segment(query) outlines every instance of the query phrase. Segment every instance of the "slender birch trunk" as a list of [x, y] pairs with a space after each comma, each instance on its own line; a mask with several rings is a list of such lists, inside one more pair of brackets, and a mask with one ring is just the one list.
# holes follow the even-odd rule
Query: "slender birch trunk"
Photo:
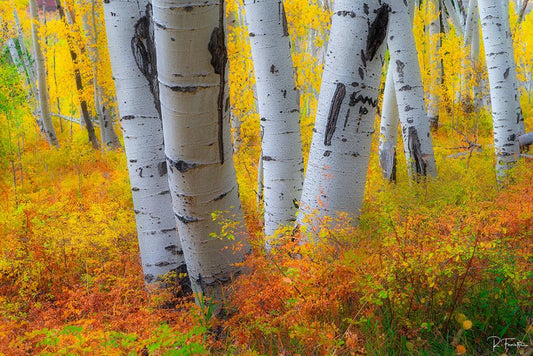
[[518, 137], [523, 131], [523, 117], [520, 105], [512, 41], [509, 24], [503, 17], [508, 16], [502, 12], [500, 0], [478, 0], [480, 18], [489, 79], [493, 121], [495, 147], [497, 162], [497, 172], [498, 176], [504, 175], [506, 170], [519, 158], [519, 144]]
[[[475, 24], [472, 29], [471, 54], [470, 54], [473, 67], [474, 67], [474, 73], [475, 79], [473, 87], [474, 106], [476, 111], [483, 106], [483, 95], [484, 97], [483, 88], [483, 84], [481, 64], [480, 55], [480, 41], [479, 18], [476, 16]], [[477, 0], [476, 1], [476, 12], [477, 10]]]
[[471, 89], [473, 100], [474, 110], [477, 110], [482, 104], [482, 95], [480, 86], [479, 51], [480, 53], [479, 38], [479, 21], [477, 0], [470, 0], [469, 3], [466, 24], [465, 23], [464, 44], [466, 47], [470, 44], [470, 65], [473, 69], [474, 83]]
[[94, 129], [86, 100], [83, 97], [84, 87], [79, 66], [78, 55], [76, 51], [76, 46], [73, 38], [70, 32], [70, 28], [73, 20], [73, 17], [69, 22], [67, 19], [60, 0], [56, 0], [56, 6], [67, 30], [67, 40], [70, 56], [72, 61], [77, 92], [82, 112], [82, 116], [84, 121], [90, 142], [95, 149], [99, 149], [99, 143]]
[[454, 26], [457, 33], [459, 35], [463, 33], [463, 27], [462, 23], [461, 18], [458, 12], [452, 4], [450, 0], [442, 0], [443, 2], [444, 7], [447, 11], [447, 13]]
[[[529, 0], [524, 0], [520, 7], [520, 9], [518, 15], [517, 24], [520, 24], [523, 20], [527, 11]], [[517, 7], [518, 9], [518, 4]]]
[[[7, 46], [13, 63], [15, 66], [20, 77], [25, 76], [25, 72], [23, 64], [16, 46], [15, 40], [10, 38], [7, 42]], [[2, 21], [1, 17], [0, 21]]]
[[223, 299], [223, 287], [242, 271], [236, 264], [242, 261], [249, 248], [242, 213], [232, 156], [228, 88], [227, 54], [225, 40], [225, 18], [223, 2], [208, 0], [200, 3], [187, 0], [153, 0], [153, 10], [158, 74], [166, 153], [173, 204], [190, 280], [194, 291], [219, 301]]
[[[262, 133], [262, 146], [264, 189], [264, 207], [265, 235], [273, 235], [281, 226], [287, 226], [294, 222], [302, 187], [303, 175], [303, 161], [299, 120], [299, 93], [296, 87], [294, 77], [294, 67], [291, 56], [290, 40], [285, 12], [282, 0], [244, 0], [244, 6], [250, 41], [256, 81], [258, 109]], [[267, 251], [271, 246], [267, 241]]]
[[38, 80], [38, 95], [39, 99], [41, 128], [50, 144], [54, 146], [59, 146], [55, 130], [52, 123], [50, 110], [46, 69], [45, 60], [39, 41], [39, 33], [38, 35], [40, 24], [36, 0], [29, 0], [30, 14], [32, 20], [31, 25], [33, 46], [36, 65], [36, 72]]
[[390, 57], [398, 106], [398, 111], [402, 129], [405, 155], [407, 160], [410, 177], [415, 179], [419, 176], [436, 176], [437, 172], [430, 131], [424, 99], [424, 91], [411, 22], [407, 3], [401, 2], [391, 2], [391, 15], [387, 40], [390, 52]]
[[[92, 40], [93, 44], [90, 56], [93, 63], [93, 80], [94, 102], [100, 126], [101, 138], [103, 149], [107, 148], [114, 149], [120, 148], [121, 145], [113, 126], [113, 121], [102, 95], [103, 91], [99, 84], [99, 72], [98, 68], [100, 64], [100, 57], [98, 45], [99, 36], [97, 22], [96, 5], [95, 0], [92, 0], [91, 5], [91, 26], [86, 26], [92, 29]], [[88, 33], [91, 32], [89, 29]]]
[[[147, 48], [154, 48], [143, 43], [146, 38], [148, 19], [145, 12], [147, 4], [147, 0], [109, 0], [104, 3], [105, 20], [109, 51], [116, 88], [118, 107], [120, 114], [136, 219], [140, 251], [145, 281], [148, 285], [160, 280], [160, 276], [172, 271], [185, 274], [186, 268], [173, 214], [164, 150], [162, 124], [158, 110], [159, 100], [155, 97], [145, 74], [155, 70], [155, 65], [147, 55]], [[187, 283], [188, 278], [181, 281]]]
[[389, 63], [386, 79], [383, 99], [379, 141], [379, 158], [384, 178], [390, 181], [396, 181], [396, 152], [398, 133], [399, 117], [393, 77], [393, 66]]
[[429, 62], [431, 74], [431, 80], [428, 98], [428, 116], [431, 128], [434, 130], [438, 129], [439, 120], [440, 94], [440, 86], [442, 78], [442, 72], [441, 57], [439, 53], [441, 40], [440, 37], [441, 32], [440, 19], [440, 0], [430, 0], [431, 8], [433, 12], [431, 15], [433, 17], [437, 15], [435, 19], [429, 24]]
[[18, 42], [20, 49], [21, 56], [24, 64], [25, 69], [27, 73], [28, 79], [30, 83], [30, 87], [35, 98], [37, 98], [37, 92], [35, 84], [35, 75], [33, 65], [32, 66], [30, 55], [24, 43], [24, 37], [22, 32], [22, 28], [18, 14], [15, 7], [13, 7], [13, 16], [14, 16], [17, 33]]
[[385, 48], [384, 44], [389, 18], [389, 6], [376, 0], [335, 0], [331, 29], [318, 104], [317, 114], [303, 191], [298, 220], [301, 225], [315, 225], [325, 216], [333, 217], [338, 212], [347, 213], [353, 220], [349, 223], [356, 225], [362, 204], [370, 151], [371, 139], [374, 129], [374, 120], [378, 98], [378, 92]]

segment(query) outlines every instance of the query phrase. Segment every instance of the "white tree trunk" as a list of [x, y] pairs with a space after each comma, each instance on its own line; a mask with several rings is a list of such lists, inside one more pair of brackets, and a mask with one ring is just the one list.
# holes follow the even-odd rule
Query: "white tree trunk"
[[25, 72], [23, 63], [19, 55], [19, 53], [17, 49], [15, 41], [13, 39], [9, 39], [7, 42], [7, 46], [13, 63], [17, 69], [17, 71], [21, 77], [25, 75]]
[[[296, 87], [294, 77], [294, 68], [291, 56], [290, 40], [285, 12], [282, 0], [244, 0], [244, 6], [250, 41], [256, 81], [258, 109], [262, 131], [262, 146], [264, 189], [264, 210], [265, 232], [267, 236], [272, 235], [280, 227], [290, 225], [294, 220], [301, 194], [303, 175], [303, 161], [299, 120], [299, 93]], [[267, 249], [271, 248], [267, 242]]]
[[58, 146], [58, 142], [55, 130], [52, 123], [49, 102], [46, 68], [44, 55], [43, 55], [39, 41], [39, 33], [38, 35], [40, 24], [36, 0], [29, 0], [30, 16], [32, 19], [31, 26], [32, 38], [38, 82], [38, 93], [40, 109], [40, 113], [41, 127], [49, 143], [54, 146]]
[[24, 37], [23, 35], [19, 17], [15, 7], [13, 7], [13, 13], [15, 21], [17, 33], [18, 43], [20, 48], [20, 52], [24, 65], [28, 78], [29, 83], [30, 81], [30, 87], [35, 98], [37, 98], [37, 92], [35, 84], [35, 76], [34, 69], [30, 62], [30, 56], [24, 43]]
[[393, 76], [393, 66], [389, 64], [386, 79], [382, 107], [379, 142], [379, 155], [380, 165], [385, 179], [392, 181], [396, 181], [396, 152], [398, 133], [399, 118]]
[[477, 0], [470, 0], [469, 2], [467, 18], [465, 26], [464, 37], [464, 42], [465, 46], [471, 44], [473, 38], [474, 30], [473, 32], [474, 26], [479, 26], [478, 17], [478, 7]]
[[443, 4], [447, 11], [449, 17], [453, 24], [458, 35], [462, 34], [464, 30], [463, 27], [462, 23], [461, 18], [457, 10], [452, 4], [449, 0], [442, 0]]
[[442, 74], [441, 56], [439, 54], [441, 40], [440, 37], [441, 30], [440, 21], [440, 0], [431, 0], [432, 8], [434, 12], [432, 16], [438, 15], [429, 25], [429, 55], [429, 63], [431, 71], [431, 80], [428, 98], [428, 117], [432, 128], [437, 130], [439, 121], [439, 111], [440, 97], [439, 97]]
[[106, 103], [103, 98], [103, 91], [99, 84], [99, 72], [98, 68], [100, 64], [100, 57], [98, 45], [99, 36], [97, 22], [96, 0], [92, 0], [91, 5], [91, 26], [89, 26], [89, 22], [87, 17], [84, 18], [84, 26], [88, 35], [92, 40], [92, 48], [89, 49], [89, 54], [93, 63], [93, 81], [94, 103], [98, 118], [100, 129], [102, 147], [103, 151], [107, 148], [114, 149], [120, 148], [121, 145], [113, 126], [113, 121]]
[[[193, 290], [216, 300], [222, 299], [222, 287], [241, 271], [235, 264], [242, 261], [249, 249], [242, 214], [232, 155], [227, 77], [227, 55], [225, 43], [225, 19], [223, 2], [210, 0], [200, 3], [192, 3], [188, 0], [153, 0], [153, 8], [158, 74], [166, 152], [174, 211]], [[219, 217], [215, 222], [213, 215]]]
[[[108, 0], [104, 4], [106, 28], [112, 69], [115, 82], [129, 172], [138, 233], [139, 245], [145, 281], [149, 284], [157, 281], [159, 276], [171, 271], [182, 273], [186, 272], [181, 244], [178, 238], [172, 207], [164, 150], [162, 124], [156, 105], [160, 105], [150, 89], [150, 84], [144, 74], [140, 71], [136, 60], [140, 53], [146, 53], [146, 48], [141, 41], [138, 34], [147, 34], [146, 25], [149, 21], [145, 15], [147, 0]], [[150, 63], [149, 58], [141, 55], [142, 64], [155, 71], [155, 63]]]
[[[385, 48], [384, 44], [389, 16], [389, 8], [386, 4], [380, 5], [378, 0], [335, 0], [331, 28], [318, 105], [317, 114], [300, 208], [302, 213], [298, 215], [299, 224], [313, 225], [325, 216], [335, 216], [335, 212], [345, 212], [352, 219], [351, 224], [356, 225], [362, 204], [367, 172], [372, 135], [374, 131], [374, 121]], [[314, 220], [306, 221], [306, 215]]]
[[424, 99], [424, 91], [412, 27], [407, 4], [399, 1], [390, 3], [392, 11], [389, 26], [389, 30], [387, 39], [390, 53], [390, 60], [392, 67], [399, 116], [402, 128], [405, 155], [408, 163], [408, 168], [411, 178], [428, 175], [436, 176], [437, 172], [433, 150], [429, 124]]
[[519, 146], [518, 137], [523, 131], [523, 117], [520, 105], [515, 66], [512, 40], [508, 21], [501, 17], [507, 16], [502, 13], [500, 0], [478, 0], [481, 25], [490, 86], [495, 146], [497, 161], [497, 172], [499, 176], [503, 175], [508, 167], [519, 158]]
[[482, 104], [482, 95], [480, 85], [480, 81], [481, 73], [479, 73], [479, 54], [480, 50], [479, 43], [479, 21], [477, 0], [470, 0], [468, 6], [467, 21], [466, 19], [464, 38], [464, 45], [466, 46], [470, 45], [470, 66], [472, 66], [474, 70], [472, 74], [475, 78], [474, 83], [471, 89], [472, 90], [473, 104], [476, 111]]
[[[472, 28], [471, 51], [471, 60], [475, 70], [474, 74], [475, 78], [473, 89], [474, 106], [476, 111], [483, 106], [483, 83], [481, 66], [480, 55], [480, 40], [479, 23], [479, 19], [477, 15], [476, 16], [475, 24]], [[476, 15], [478, 11], [477, 6], [477, 0], [476, 1]]]

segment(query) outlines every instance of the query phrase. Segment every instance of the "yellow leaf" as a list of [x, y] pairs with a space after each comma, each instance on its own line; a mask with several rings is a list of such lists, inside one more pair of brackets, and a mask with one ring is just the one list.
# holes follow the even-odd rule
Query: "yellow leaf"
[[465, 320], [464, 322], [463, 320], [462, 327], [464, 330], [468, 330], [472, 328], [472, 321], [468, 320]]
[[455, 316], [457, 317], [455, 317], [458, 323], [462, 323], [466, 320], [466, 316], [463, 314], [460, 313]]

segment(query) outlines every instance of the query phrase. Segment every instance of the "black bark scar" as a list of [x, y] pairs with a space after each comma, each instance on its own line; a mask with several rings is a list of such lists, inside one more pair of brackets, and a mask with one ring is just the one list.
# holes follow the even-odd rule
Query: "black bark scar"
[[219, 7], [219, 26], [214, 28], [208, 45], [208, 49], [212, 57], [211, 62], [215, 73], [220, 75], [220, 86], [217, 104], [218, 112], [218, 133], [219, 153], [220, 163], [224, 164], [224, 152], [223, 131], [224, 109], [225, 83], [225, 76], [227, 61], [228, 61], [227, 50], [225, 43], [224, 22], [224, 11], [223, 0], [221, 0]]
[[413, 165], [415, 169], [416, 175], [418, 177], [427, 175], [427, 164], [424, 158], [421, 150], [421, 146], [417, 131], [414, 127], [409, 127], [408, 138], [408, 147], [410, 154], [410, 156], [413, 160]]
[[378, 99], [374, 100], [370, 97], [364, 97], [364, 96], [360, 94], [359, 95], [360, 91], [355, 91], [350, 95], [350, 99], [349, 106], [354, 106], [358, 103], [361, 102], [361, 103], [370, 105], [375, 108], [378, 104]]
[[340, 107], [344, 98], [346, 94], [346, 89], [344, 83], [338, 83], [334, 94], [332, 100], [328, 117], [327, 122], [324, 141], [324, 145], [329, 146], [331, 145], [331, 140], [336, 129], [336, 125], [340, 110]]
[[147, 4], [145, 11], [145, 16], [141, 17], [134, 26], [134, 35], [131, 41], [131, 49], [138, 68], [148, 81], [150, 90], [154, 98], [154, 103], [161, 118], [161, 111], [159, 91], [157, 67], [156, 65], [157, 61], [154, 38], [154, 31], [152, 19], [152, 4]]
[[372, 61], [379, 48], [382, 44], [386, 36], [388, 25], [390, 8], [388, 4], [384, 4], [377, 10], [376, 17], [373, 22], [369, 27], [366, 49], [366, 58], [368, 61]]
[[285, 37], [289, 36], [287, 19], [286, 14], [283, 3], [280, 0], [281, 14], [281, 18], [283, 30], [283, 36]]

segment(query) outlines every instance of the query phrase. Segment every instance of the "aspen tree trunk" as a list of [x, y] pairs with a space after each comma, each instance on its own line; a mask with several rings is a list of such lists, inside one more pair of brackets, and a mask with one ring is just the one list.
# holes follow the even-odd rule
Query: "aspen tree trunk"
[[473, 29], [475, 26], [479, 26], [478, 17], [478, 9], [477, 0], [470, 0], [469, 3], [467, 19], [465, 25], [464, 38], [464, 42], [465, 46], [471, 44], [473, 37], [473, 33], [474, 35]]
[[186, 268], [173, 214], [164, 150], [162, 124], [158, 110], [159, 100], [155, 98], [150, 83], [145, 74], [155, 70], [155, 65], [146, 54], [152, 46], [143, 44], [146, 37], [149, 20], [145, 13], [147, 0], [109, 0], [104, 3], [105, 19], [109, 50], [123, 132], [125, 151], [127, 159], [137, 226], [139, 245], [145, 281], [148, 284], [158, 281], [159, 277], [171, 271], [185, 274]]
[[24, 37], [23, 35], [19, 17], [15, 7], [13, 7], [13, 12], [17, 33], [18, 43], [20, 48], [20, 52], [24, 65], [28, 78], [29, 83], [30, 81], [30, 87], [35, 98], [37, 98], [37, 90], [35, 84], [35, 76], [34, 69], [30, 61], [30, 56], [26, 47], [24, 43]]
[[15, 40], [11, 39], [10, 38], [7, 42], [7, 46], [13, 63], [15, 66], [20, 77], [24, 76], [25, 72], [23, 64], [16, 46]]
[[[387, 4], [380, 5], [379, 0], [335, 0], [331, 28], [318, 105], [317, 114], [300, 208], [301, 212], [298, 216], [298, 222], [303, 225], [314, 225], [326, 216], [333, 216], [337, 212], [347, 213], [350, 218], [355, 218], [349, 223], [356, 225], [362, 204], [370, 151], [371, 139], [374, 129], [374, 118], [378, 101], [378, 92], [384, 57], [386, 34], [390, 10]], [[306, 215], [313, 220], [307, 220]]]
[[[294, 222], [302, 187], [303, 175], [303, 161], [299, 120], [299, 93], [296, 87], [294, 77], [294, 67], [291, 56], [290, 40], [285, 12], [282, 0], [244, 0], [244, 6], [249, 34], [256, 81], [258, 109], [262, 133], [262, 146], [264, 189], [264, 207], [265, 235], [272, 235], [278, 228], [289, 225]], [[266, 249], [270, 249], [269, 242]]]
[[458, 35], [459, 35], [464, 32], [463, 31], [463, 27], [461, 19], [458, 12], [449, 0], [442, 0], [443, 2], [444, 7], [447, 11], [449, 17], [453, 24]]
[[223, 287], [242, 271], [236, 264], [242, 261], [249, 248], [242, 213], [232, 156], [228, 88], [227, 54], [225, 40], [225, 18], [223, 2], [208, 0], [200, 3], [187, 0], [153, 0], [153, 9], [157, 64], [166, 152], [174, 210], [190, 279], [194, 291], [218, 301], [223, 300]]
[[40, 111], [40, 115], [41, 129], [45, 135], [49, 143], [54, 146], [59, 146], [55, 130], [52, 123], [50, 110], [46, 69], [45, 60], [39, 41], [39, 33], [38, 35], [40, 24], [36, 0], [29, 0], [30, 16], [32, 19], [31, 25], [32, 31], [32, 37], [38, 83], [38, 92]]
[[[528, 6], [529, 0], [524, 0], [520, 7], [520, 9], [518, 15], [517, 24], [519, 24], [523, 21], [524, 17], [527, 12], [527, 8]], [[517, 8], [518, 10], [518, 6], [517, 4]]]
[[442, 73], [441, 58], [439, 53], [441, 40], [440, 37], [441, 30], [440, 21], [440, 0], [431, 0], [430, 2], [433, 10], [432, 16], [438, 15], [429, 25], [429, 63], [431, 71], [431, 80], [428, 99], [428, 116], [431, 128], [434, 130], [438, 130], [439, 119], [440, 95], [439, 97]]
[[429, 124], [424, 99], [424, 91], [411, 23], [407, 2], [390, 2], [392, 8], [387, 40], [389, 48], [397, 102], [399, 116], [402, 128], [405, 155], [407, 160], [409, 174], [412, 179], [417, 179], [418, 176], [436, 176], [437, 172], [433, 150]]
[[471, 89], [473, 98], [474, 110], [477, 110], [482, 104], [482, 96], [480, 84], [479, 54], [480, 50], [479, 45], [479, 21], [477, 0], [470, 0], [469, 2], [467, 18], [465, 26], [464, 41], [464, 45], [466, 46], [470, 45], [470, 64], [473, 68], [474, 83]]
[[92, 0], [91, 6], [92, 34], [93, 48], [90, 52], [93, 63], [93, 80], [94, 102], [100, 125], [101, 137], [101, 141], [104, 148], [116, 149], [122, 147], [113, 126], [113, 121], [108, 109], [107, 108], [107, 103], [103, 100], [102, 89], [99, 84], [99, 74], [98, 67], [100, 64], [100, 58], [98, 44], [99, 35], [98, 32], [96, 8], [95, 0]]
[[519, 158], [519, 145], [518, 136], [523, 132], [523, 117], [520, 105], [515, 66], [512, 40], [508, 21], [502, 18], [509, 15], [502, 13], [500, 0], [478, 0], [480, 18], [490, 86], [495, 147], [497, 162], [497, 175], [500, 177], [504, 175], [506, 170]]
[[396, 152], [398, 131], [399, 119], [393, 76], [393, 66], [389, 63], [386, 79], [383, 99], [379, 141], [379, 158], [384, 178], [390, 181], [396, 181]]
[[74, 69], [74, 74], [78, 97], [82, 111], [82, 115], [89, 139], [94, 149], [99, 149], [99, 144], [89, 112], [88, 106], [86, 101], [83, 97], [84, 87], [79, 66], [78, 54], [77, 54], [74, 41], [70, 32], [71, 31], [70, 27], [71, 22], [67, 20], [65, 13], [60, 0], [56, 0], [56, 5], [60, 15], [60, 17], [64, 22], [67, 32], [67, 41], [72, 62]]
[[[483, 84], [482, 74], [480, 52], [480, 40], [479, 19], [477, 15], [476, 17], [475, 24], [472, 29], [471, 52], [471, 59], [474, 66], [474, 71], [475, 79], [473, 89], [474, 104], [476, 111], [483, 106], [483, 97], [484, 95], [482, 82]], [[477, 0], [476, 1], [476, 12], [477, 10]]]

